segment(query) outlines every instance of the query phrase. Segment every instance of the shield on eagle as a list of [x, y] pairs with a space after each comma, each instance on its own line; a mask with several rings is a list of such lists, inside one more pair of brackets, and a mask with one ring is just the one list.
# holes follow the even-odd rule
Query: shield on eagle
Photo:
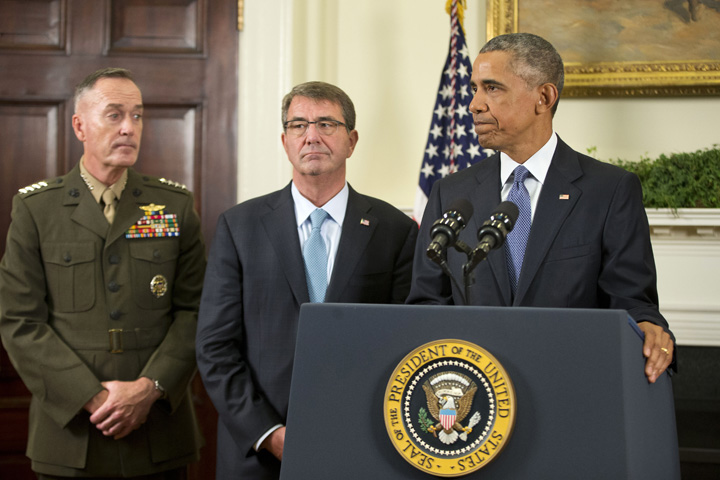
[[445, 430], [450, 431], [455, 423], [456, 415], [456, 410], [452, 409], [442, 409], [439, 413], [440, 421], [444, 429]]

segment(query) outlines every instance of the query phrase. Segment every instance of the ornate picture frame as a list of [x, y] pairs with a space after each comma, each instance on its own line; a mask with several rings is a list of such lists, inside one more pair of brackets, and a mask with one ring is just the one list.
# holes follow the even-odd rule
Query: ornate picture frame
[[239, 31], [243, 31], [244, 27], [244, 0], [237, 0], [238, 17], [237, 20], [237, 30]]
[[[622, 12], [614, 12], [608, 25], [603, 24], [603, 15], [589, 16], [587, 3], [573, 0], [487, 0], [487, 39], [504, 33], [527, 32], [538, 34], [555, 45], [564, 60], [566, 77], [563, 97], [617, 96], [709, 96], [720, 95], [720, 35], [702, 35], [703, 29], [720, 27], [720, 11], [715, 11], [714, 0], [707, 6], [703, 0], [670, 0], [666, 2], [612, 2], [599, 0], [591, 3], [596, 12], [623, 7]], [[625, 36], [644, 41], [641, 48], [626, 48]], [[660, 35], [666, 41], [660, 44], [654, 43], [653, 38], [641, 39], [646, 32], [649, 37]], [[583, 54], [602, 52], [596, 59], [583, 58]], [[525, 22], [521, 16], [525, 12], [533, 12], [532, 17]], [[667, 56], [668, 47], [675, 47], [674, 59]], [[694, 28], [699, 38], [687, 38]], [[635, 58], [621, 58], [623, 52], [632, 54]], [[699, 19], [690, 18], [696, 14], [691, 3], [699, 12]], [[581, 48], [563, 48], [581, 43]], [[689, 43], [694, 48], [684, 49], [684, 43]], [[672, 43], [674, 35], [683, 41]], [[650, 9], [655, 9], [652, 16], [645, 15]], [[616, 58], [597, 58], [617, 54]], [[682, 56], [678, 59], [678, 49], [682, 49]], [[599, 47], [593, 51], [593, 42]], [[612, 45], [623, 47], [613, 49]]]

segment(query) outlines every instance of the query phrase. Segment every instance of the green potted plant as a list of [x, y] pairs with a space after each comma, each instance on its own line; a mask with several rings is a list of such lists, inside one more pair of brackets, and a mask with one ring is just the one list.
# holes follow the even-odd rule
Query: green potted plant
[[677, 153], [668, 155], [662, 154], [656, 159], [644, 158], [637, 162], [621, 160], [612, 160], [610, 162], [638, 175], [643, 187], [643, 199], [646, 208], [670, 208], [674, 213], [680, 208], [720, 208], [720, 146], [715, 144], [713, 148], [684, 153]]

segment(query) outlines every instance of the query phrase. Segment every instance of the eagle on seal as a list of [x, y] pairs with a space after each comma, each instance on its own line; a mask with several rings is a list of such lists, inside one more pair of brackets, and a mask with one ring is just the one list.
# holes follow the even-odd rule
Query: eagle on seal
[[431, 415], [438, 423], [429, 427], [428, 431], [440, 439], [440, 441], [448, 445], [452, 444], [459, 438], [466, 441], [467, 435], [480, 420], [480, 415], [477, 411], [473, 416], [467, 427], [463, 427], [460, 422], [464, 420], [470, 412], [477, 387], [467, 376], [456, 372], [440, 373], [432, 377], [422, 385], [426, 395], [428, 409]]

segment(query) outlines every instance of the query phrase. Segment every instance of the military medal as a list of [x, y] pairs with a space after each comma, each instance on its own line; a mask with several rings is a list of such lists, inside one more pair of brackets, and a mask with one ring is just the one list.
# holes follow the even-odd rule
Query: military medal
[[127, 230], [125, 236], [129, 239], [167, 237], [174, 237], [179, 236], [180, 232], [176, 214], [164, 214], [165, 205], [156, 205], [152, 203], [151, 204], [138, 207], [146, 214]]
[[160, 298], [166, 294], [168, 288], [167, 279], [162, 275], [157, 275], [152, 278], [150, 284], [150, 288], [152, 293], [156, 298]]

